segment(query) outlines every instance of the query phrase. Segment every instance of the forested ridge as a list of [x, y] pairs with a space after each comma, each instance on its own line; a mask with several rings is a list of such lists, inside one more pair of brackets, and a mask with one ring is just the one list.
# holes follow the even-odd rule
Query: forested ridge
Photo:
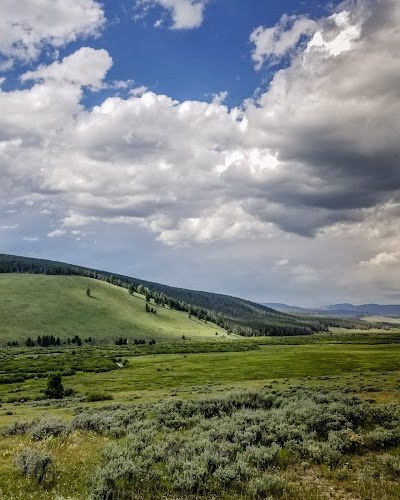
[[127, 276], [65, 263], [41, 259], [3, 254], [0, 254], [0, 273], [24, 273], [54, 275], [78, 275], [109, 282], [117, 286], [127, 288], [131, 294], [137, 292], [145, 294], [148, 301], [177, 310], [183, 311], [202, 320], [214, 322], [229, 332], [244, 336], [310, 335], [314, 332], [326, 331], [330, 321], [324, 318], [310, 318], [304, 319], [289, 315], [243, 299], [215, 293], [178, 288]]

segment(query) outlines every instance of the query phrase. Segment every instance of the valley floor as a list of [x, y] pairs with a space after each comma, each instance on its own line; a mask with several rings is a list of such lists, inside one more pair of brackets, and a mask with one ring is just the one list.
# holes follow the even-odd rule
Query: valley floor
[[[390, 500], [400, 498], [400, 334], [396, 332], [338, 332], [304, 338], [271, 338], [217, 342], [183, 342], [144, 348], [107, 346], [79, 349], [8, 349], [1, 353], [3, 376], [23, 376], [24, 380], [0, 385], [0, 430], [0, 499], [76, 499], [215, 498], [250, 499], [254, 498]], [[74, 391], [74, 396], [57, 401], [42, 400], [49, 365], [59, 359], [64, 365], [77, 358], [91, 370], [90, 361], [103, 364], [103, 372], [73, 370], [62, 377], [64, 386]]]

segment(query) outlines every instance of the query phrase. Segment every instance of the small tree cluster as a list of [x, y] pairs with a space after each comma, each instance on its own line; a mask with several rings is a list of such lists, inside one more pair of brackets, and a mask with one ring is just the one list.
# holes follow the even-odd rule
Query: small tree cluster
[[128, 340], [125, 338], [120, 338], [115, 341], [115, 345], [122, 346], [122, 345], [126, 345], [128, 344]]
[[146, 301], [145, 310], [147, 313], [156, 314], [157, 314], [157, 310], [154, 308], [149, 306], [147, 302]]
[[82, 344], [82, 341], [79, 335], [75, 335], [72, 339], [67, 338], [67, 343], [68, 345], [72, 343], [73, 344], [79, 346], [83, 345]]
[[41, 347], [61, 346], [61, 342], [59, 337], [56, 338], [52, 335], [45, 335], [41, 336], [38, 336], [37, 341], [37, 345]]

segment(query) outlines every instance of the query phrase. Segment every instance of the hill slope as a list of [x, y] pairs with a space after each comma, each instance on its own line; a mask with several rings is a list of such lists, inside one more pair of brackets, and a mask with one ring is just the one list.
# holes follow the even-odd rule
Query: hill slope
[[223, 328], [237, 334], [245, 336], [270, 335], [294, 335], [309, 334], [315, 331], [327, 330], [326, 325], [319, 319], [299, 318], [273, 310], [262, 305], [238, 298], [220, 294], [183, 289], [107, 272], [59, 262], [10, 255], [0, 254], [0, 273], [25, 273], [55, 275], [77, 275], [90, 277], [109, 282], [126, 288], [131, 284], [137, 287], [141, 285], [148, 288], [153, 294], [162, 295], [165, 299], [169, 298], [171, 307], [179, 310], [192, 311], [194, 317], [207, 317], [217, 323]]
[[[109, 340], [121, 337], [132, 339], [179, 340], [184, 335], [194, 339], [216, 339], [215, 332], [219, 333], [219, 338], [227, 333], [214, 324], [206, 324], [195, 319], [189, 319], [187, 313], [171, 310], [150, 304], [157, 310], [157, 314], [146, 313], [144, 296], [135, 294], [131, 297], [126, 289], [101, 281], [79, 276], [57, 276], [22, 274], [0, 274], [0, 343], [17, 340], [21, 342], [31, 336], [34, 340], [40, 335], [50, 335], [59, 336], [61, 340], [78, 335], [83, 339], [90, 336], [96, 340]], [[91, 298], [86, 295], [87, 287], [91, 289]]]

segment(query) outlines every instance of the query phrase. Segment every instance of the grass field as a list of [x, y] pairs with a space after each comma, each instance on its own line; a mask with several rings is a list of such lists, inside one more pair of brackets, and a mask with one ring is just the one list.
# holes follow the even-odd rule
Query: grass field
[[[157, 310], [157, 314], [145, 313], [145, 301], [143, 295], [130, 296], [127, 290], [104, 282], [77, 276], [61, 276], [0, 274], [0, 342], [23, 341], [29, 336], [35, 339], [40, 335], [52, 335], [59, 336], [61, 340], [78, 335], [83, 338], [91, 337], [98, 341], [115, 339], [121, 337], [132, 339], [176, 340], [185, 335], [197, 339], [214, 339], [216, 331], [221, 337], [227, 334], [214, 324], [206, 324], [195, 319], [189, 319], [186, 313], [174, 311], [151, 304]], [[88, 287], [91, 291], [91, 298], [85, 294]]]
[[[64, 401], [3, 403], [0, 408], [0, 427], [13, 426], [0, 441], [0, 498], [10, 500], [33, 498], [38, 500], [62, 498], [86, 500], [95, 487], [94, 500], [158, 498], [181, 500], [188, 498], [258, 499], [275, 498], [310, 500], [397, 499], [400, 492], [399, 469], [398, 424], [392, 419], [399, 418], [400, 388], [400, 345], [261, 345], [259, 351], [222, 353], [164, 354], [130, 357], [128, 365], [121, 370], [94, 374], [80, 373], [64, 379], [64, 385], [77, 391], [77, 397]], [[234, 464], [250, 459], [249, 453], [255, 453], [253, 460], [272, 460], [267, 466], [249, 470], [250, 479], [243, 478], [243, 488], [211, 481], [206, 488], [214, 488], [212, 496], [193, 491], [192, 480], [200, 480], [204, 464], [199, 460], [198, 453], [206, 460], [210, 439], [217, 431], [222, 434], [237, 432], [243, 458], [236, 457]], [[242, 413], [237, 407], [231, 416], [190, 420], [178, 401], [201, 401], [211, 397], [210, 409], [220, 408], [230, 391], [256, 391], [251, 397], [267, 391], [267, 397], [281, 397], [284, 403], [277, 405], [277, 416], [273, 417], [256, 409]], [[257, 436], [261, 418], [273, 423], [278, 416], [275, 433], [303, 433], [307, 421], [331, 422], [336, 434], [302, 445], [301, 452], [292, 450], [295, 445], [288, 436], [286, 447], [268, 448], [260, 444], [260, 450], [245, 444], [251, 436]], [[22, 476], [14, 460], [27, 450], [50, 457], [56, 467], [51, 479], [38, 483], [34, 475]], [[148, 464], [156, 464], [164, 442], [165, 467], [178, 467], [182, 474], [182, 481], [169, 483], [159, 478], [160, 490], [155, 492], [150, 483], [140, 484], [140, 478], [149, 481], [140, 458], [156, 453]], [[45, 387], [45, 379], [3, 386], [3, 395], [40, 395], [39, 391]], [[368, 410], [361, 408], [354, 413], [361, 416], [364, 432], [356, 425], [349, 430], [343, 420], [355, 401], [368, 402]], [[176, 442], [186, 449], [187, 465], [170, 462], [171, 445]], [[79, 397], [94, 391], [113, 395], [113, 401], [88, 403]], [[81, 422], [77, 428], [63, 436], [52, 435], [61, 426], [55, 418], [63, 422]], [[133, 461], [129, 482], [114, 479]], [[298, 423], [286, 430], [287, 420], [297, 411], [301, 412]], [[227, 478], [242, 474], [233, 464], [223, 471]], [[222, 441], [212, 452], [216, 457], [231, 445]], [[280, 407], [294, 398], [298, 398], [287, 414]], [[323, 404], [333, 398], [326, 408], [309, 402], [314, 395]], [[31, 432], [14, 423], [33, 422]], [[264, 458], [258, 453], [274, 453], [280, 450], [274, 458]], [[373, 425], [366, 412], [370, 412], [379, 423]], [[185, 475], [184, 467], [190, 467], [192, 476]], [[305, 434], [304, 443], [316, 438]], [[198, 450], [195, 456], [191, 455], [193, 446]], [[340, 444], [346, 436], [349, 444]], [[365, 450], [356, 448], [365, 442]], [[155, 417], [163, 419], [160, 427]]]
[[[83, 338], [91, 336], [102, 343], [48, 348], [0, 348], [0, 500], [150, 500], [217, 499], [248, 500], [281, 498], [288, 500], [398, 500], [400, 492], [400, 330], [351, 330], [335, 328], [329, 333], [299, 337], [234, 338], [212, 325], [190, 321], [186, 314], [159, 308], [156, 316], [145, 313], [143, 296], [130, 297], [126, 290], [92, 279], [34, 275], [0, 275], [1, 342], [49, 334], [65, 338], [78, 334]], [[63, 371], [63, 386], [74, 391], [73, 397], [58, 400], [43, 400], [49, 370]], [[156, 344], [119, 346], [105, 340], [121, 337], [157, 340]], [[107, 397], [106, 401], [88, 402], [92, 394]], [[93, 298], [86, 297], [86, 289], [90, 287]]]
[[400, 317], [379, 316], [375, 315], [373, 316], [366, 316], [362, 318], [364, 321], [376, 323], [383, 323], [400, 324]]
[[[384, 372], [389, 375], [400, 372], [400, 345], [351, 345], [347, 344], [331, 345], [275, 345], [269, 346], [261, 345], [258, 351], [241, 352], [169, 354], [150, 355], [125, 358], [121, 349], [121, 360], [127, 359], [128, 363], [125, 368], [102, 373], [78, 372], [74, 375], [64, 378], [66, 386], [84, 395], [96, 390], [112, 395], [115, 401], [133, 401], [151, 396], [168, 396], [170, 391], [174, 389], [186, 392], [194, 386], [211, 386], [220, 385], [234, 387], [252, 386], [261, 382], [268, 383], [272, 380], [296, 380], [307, 377], [315, 379], [322, 377], [341, 378], [343, 386], [347, 385], [343, 382], [349, 377], [364, 375], [368, 377]], [[46, 385], [46, 378], [37, 379], [33, 378], [20, 383], [0, 385], [0, 397], [7, 402], [7, 395], [20, 398], [39, 398]]]

